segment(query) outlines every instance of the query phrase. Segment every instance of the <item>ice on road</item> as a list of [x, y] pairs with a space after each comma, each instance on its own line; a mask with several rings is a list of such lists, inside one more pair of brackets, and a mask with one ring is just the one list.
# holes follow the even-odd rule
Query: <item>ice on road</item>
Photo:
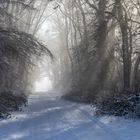
[[42, 93], [38, 94], [36, 93], [29, 96], [29, 105], [21, 112], [15, 112], [10, 119], [0, 121], [0, 140], [140, 140], [140, 121], [136, 120], [128, 120], [112, 117], [104, 117], [98, 118], [93, 115], [93, 111], [90, 105], [80, 104], [62, 100], [53, 94], [48, 94]]

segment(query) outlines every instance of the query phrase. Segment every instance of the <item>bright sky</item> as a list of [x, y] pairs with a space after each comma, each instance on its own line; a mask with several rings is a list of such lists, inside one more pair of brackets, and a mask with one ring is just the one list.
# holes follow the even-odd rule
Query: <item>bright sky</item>
[[51, 83], [50, 79], [48, 77], [44, 77], [39, 80], [35, 82], [35, 86], [34, 87], [35, 92], [44, 92], [50, 90], [52, 86]]

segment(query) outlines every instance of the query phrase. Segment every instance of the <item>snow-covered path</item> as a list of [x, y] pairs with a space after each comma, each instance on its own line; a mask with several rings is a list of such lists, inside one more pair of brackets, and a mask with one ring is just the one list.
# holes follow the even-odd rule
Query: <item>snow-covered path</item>
[[24, 109], [24, 112], [20, 112], [14, 113], [11, 119], [0, 121], [0, 140], [140, 140], [140, 121], [134, 121], [111, 117], [107, 117], [97, 118], [93, 115], [91, 107], [87, 105], [83, 104], [72, 103], [67, 101], [62, 100], [52, 94], [39, 93], [41, 94], [32, 94], [29, 98], [29, 107]]

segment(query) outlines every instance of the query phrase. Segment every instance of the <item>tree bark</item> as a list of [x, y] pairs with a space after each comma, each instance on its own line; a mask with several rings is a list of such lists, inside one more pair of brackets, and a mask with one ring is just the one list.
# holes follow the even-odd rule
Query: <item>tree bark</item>
[[131, 64], [130, 60], [131, 62], [130, 56], [131, 58], [129, 47], [129, 38], [130, 40], [128, 33], [128, 21], [126, 12], [124, 16], [123, 13], [124, 15], [123, 10], [123, 9], [122, 5], [121, 0], [116, 0], [116, 5], [118, 13], [117, 16], [118, 16], [119, 24], [121, 30], [122, 36], [122, 51], [123, 67], [123, 91], [129, 91], [130, 89], [130, 80], [131, 68]]
[[139, 81], [140, 83], [139, 77], [140, 79], [139, 73], [140, 59], [140, 54], [139, 54], [135, 63], [134, 68], [134, 90], [136, 93], [139, 92], [140, 88], [139, 90], [140, 86], [140, 84]]

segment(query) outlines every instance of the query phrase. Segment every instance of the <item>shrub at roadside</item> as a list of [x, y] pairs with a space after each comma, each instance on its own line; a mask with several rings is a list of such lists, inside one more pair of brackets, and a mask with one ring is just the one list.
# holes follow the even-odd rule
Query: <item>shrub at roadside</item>
[[97, 106], [96, 113], [98, 115], [109, 115], [122, 116], [135, 117], [140, 118], [140, 94], [133, 94], [129, 95], [116, 96], [110, 97], [106, 97], [103, 99], [99, 101], [97, 98], [97, 101], [95, 102], [96, 108]]
[[10, 117], [10, 112], [15, 111], [20, 111], [22, 106], [25, 106], [27, 102], [27, 98], [24, 94], [20, 95], [17, 95], [15, 94], [11, 91], [8, 91], [0, 93], [0, 119], [4, 119], [5, 118]]

